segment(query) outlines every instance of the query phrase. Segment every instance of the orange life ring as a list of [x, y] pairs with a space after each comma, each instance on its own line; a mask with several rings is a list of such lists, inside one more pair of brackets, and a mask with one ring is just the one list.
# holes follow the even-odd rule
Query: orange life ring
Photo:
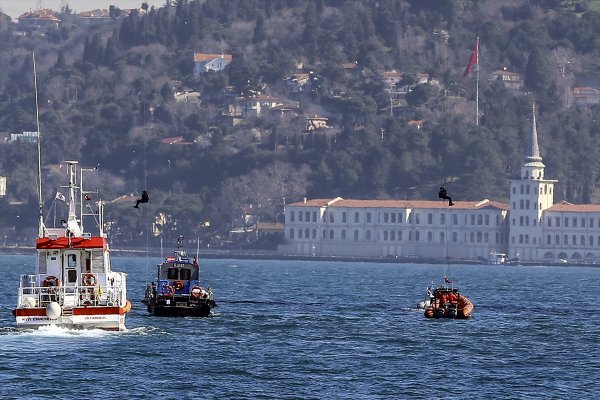
[[190, 292], [191, 296], [197, 298], [203, 297], [206, 293], [202, 287], [195, 285], [197, 286], [193, 286]]
[[178, 281], [174, 281], [174, 286], [175, 290], [180, 290], [184, 288], [184, 282], [180, 280], [176, 280]]
[[166, 297], [171, 297], [174, 295], [175, 291], [175, 290], [172, 286], [168, 285], [164, 285], [161, 290], [162, 295]]
[[61, 286], [61, 281], [55, 276], [47, 276], [43, 282], [43, 286], [46, 287], [54, 287]]
[[95, 286], [97, 282], [97, 279], [95, 275], [90, 273], [86, 274], [85, 274], [82, 279], [84, 285], [87, 286]]

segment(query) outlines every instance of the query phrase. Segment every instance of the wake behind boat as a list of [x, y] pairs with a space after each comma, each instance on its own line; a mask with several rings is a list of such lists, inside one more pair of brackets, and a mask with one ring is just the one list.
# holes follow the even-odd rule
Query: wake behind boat
[[211, 287], [206, 289], [200, 285], [197, 257], [190, 259], [182, 247], [183, 236], [179, 236], [177, 248], [173, 256], [167, 257], [157, 268], [157, 280], [147, 286], [143, 302], [146, 306], [150, 315], [180, 317], [190, 316], [195, 317], [206, 317], [210, 315], [211, 311], [216, 305]]
[[[44, 224], [41, 205], [38, 237], [36, 241], [37, 259], [35, 273], [31, 275], [21, 275], [18, 293], [17, 307], [13, 311], [18, 328], [38, 328], [42, 326], [54, 325], [70, 328], [98, 328], [108, 330], [125, 330], [125, 315], [132, 307], [126, 296], [126, 277], [124, 273], [112, 271], [107, 237], [103, 229], [103, 204], [101, 200], [94, 202], [89, 192], [84, 191], [82, 186], [83, 172], [93, 170], [80, 168], [77, 161], [65, 161], [68, 180], [68, 185], [62, 187], [67, 189], [67, 195], [57, 192], [55, 200], [64, 201], [68, 204], [69, 211], [67, 220], [62, 219], [60, 227], [48, 227]], [[84, 218], [95, 221], [99, 233], [94, 236], [84, 229]]]

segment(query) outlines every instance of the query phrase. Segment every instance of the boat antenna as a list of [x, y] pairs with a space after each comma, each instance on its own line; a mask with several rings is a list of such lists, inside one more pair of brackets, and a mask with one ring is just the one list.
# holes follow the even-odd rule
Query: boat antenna
[[199, 257], [199, 253], [200, 241], [199, 237], [197, 237], [197, 244], [196, 259], [200, 258]]
[[44, 233], [43, 209], [42, 186], [41, 152], [41, 137], [40, 133], [39, 110], [38, 96], [37, 77], [36, 70], [35, 53], [32, 53], [33, 70], [34, 80], [35, 104], [36, 116], [37, 138], [38, 165], [37, 172], [38, 194], [39, 214], [39, 218], [38, 237], [43, 237]]

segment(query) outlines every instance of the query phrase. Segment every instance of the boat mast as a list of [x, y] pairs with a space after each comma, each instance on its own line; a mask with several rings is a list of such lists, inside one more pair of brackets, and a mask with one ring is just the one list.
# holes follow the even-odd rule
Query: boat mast
[[36, 72], [35, 53], [32, 53], [33, 69], [34, 80], [35, 102], [36, 115], [37, 137], [38, 166], [38, 183], [38, 190], [39, 218], [38, 237], [41, 238], [44, 236], [43, 207], [42, 190], [41, 153], [41, 137], [40, 133], [39, 110], [38, 98], [37, 77]]

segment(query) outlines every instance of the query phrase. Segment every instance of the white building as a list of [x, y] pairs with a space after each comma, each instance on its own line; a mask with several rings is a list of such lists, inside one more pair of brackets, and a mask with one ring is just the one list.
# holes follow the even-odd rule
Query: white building
[[279, 247], [279, 252], [284, 254], [378, 257], [415, 255], [419, 257], [465, 259], [488, 258], [491, 252], [507, 253], [510, 258], [517, 257], [524, 261], [550, 261], [565, 259], [576, 261], [600, 259], [600, 205], [575, 205], [565, 202], [554, 204], [553, 196], [555, 180], [544, 179], [544, 165], [540, 156], [534, 110], [533, 125], [526, 155], [519, 179], [511, 180], [509, 204], [484, 199], [480, 201], [456, 201], [451, 208], [445, 201], [411, 200], [355, 200], [338, 198], [307, 200], [285, 206], [285, 234], [286, 244]]

